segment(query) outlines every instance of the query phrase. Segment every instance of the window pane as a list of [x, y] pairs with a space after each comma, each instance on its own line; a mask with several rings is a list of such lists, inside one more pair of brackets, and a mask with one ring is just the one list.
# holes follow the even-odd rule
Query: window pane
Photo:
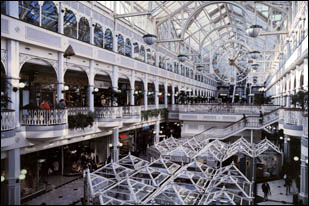
[[118, 53], [120, 54], [124, 54], [124, 40], [122, 35], [120, 33], [118, 36]]
[[98, 24], [95, 24], [94, 33], [94, 45], [101, 47], [103, 47], [103, 33], [102, 26]]
[[77, 23], [75, 15], [71, 10], [66, 9], [66, 11], [64, 17], [64, 35], [74, 38], [77, 38]]
[[57, 9], [55, 5], [52, 1], [45, 1], [42, 7], [42, 27], [50, 30], [53, 31], [57, 32], [58, 30], [58, 14]]
[[131, 39], [126, 39], [125, 48], [125, 55], [131, 57], [132, 55], [132, 46], [130, 40]]
[[39, 26], [40, 11], [40, 7], [38, 3], [38, 1], [19, 1], [19, 18], [23, 21]]
[[113, 38], [112, 33], [110, 29], [106, 29], [104, 37], [104, 48], [111, 51], [113, 50]]
[[88, 20], [84, 17], [83, 16], [80, 20], [79, 25], [79, 37], [78, 39], [85, 42], [90, 43], [90, 29]]

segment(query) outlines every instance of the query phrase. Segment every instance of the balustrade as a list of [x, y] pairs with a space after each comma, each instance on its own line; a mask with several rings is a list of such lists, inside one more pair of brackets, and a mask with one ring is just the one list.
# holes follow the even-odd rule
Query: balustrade
[[79, 113], [86, 115], [87, 115], [89, 111], [88, 107], [70, 107], [72, 108], [68, 108], [68, 115], [77, 115]]
[[121, 118], [123, 115], [123, 107], [96, 107], [95, 110], [95, 114], [97, 118], [106, 118], [110, 119]]
[[244, 114], [242, 113], [248, 114], [257, 113], [260, 111], [264, 112], [262, 113], [267, 113], [274, 110], [278, 108], [280, 106], [274, 105], [265, 105], [261, 106], [253, 105], [243, 105], [223, 104], [195, 104], [193, 105], [173, 105], [172, 109], [173, 111], [190, 112], [197, 112], [218, 113], [233, 113]]
[[15, 124], [15, 111], [1, 111], [1, 132], [4, 131], [6, 131], [14, 129], [16, 127]]
[[284, 117], [283, 117], [285, 125], [286, 124], [299, 125], [304, 125], [302, 124], [303, 122], [303, 111], [299, 110], [296, 110], [284, 109]]
[[28, 109], [30, 110], [21, 110], [21, 123], [22, 125], [33, 126], [48, 126], [53, 125], [66, 124], [67, 122], [67, 110], [65, 109], [54, 109], [46, 110], [40, 109], [32, 110]]
[[141, 116], [141, 106], [123, 106], [123, 116]]

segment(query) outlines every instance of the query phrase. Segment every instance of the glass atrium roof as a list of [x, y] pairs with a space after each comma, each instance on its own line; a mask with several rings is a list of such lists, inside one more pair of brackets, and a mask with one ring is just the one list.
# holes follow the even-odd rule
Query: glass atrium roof
[[[129, 155], [116, 162], [113, 162], [91, 173], [87, 171], [85, 176], [87, 180], [90, 198], [92, 198], [94, 203], [102, 205], [123, 205], [127, 204], [132, 205], [140, 204], [153, 205], [165, 205], [170, 204], [185, 205], [200, 204], [198, 205], [210, 204], [214, 201], [218, 201], [223, 202], [227, 201], [233, 204], [249, 204], [252, 200], [252, 184], [237, 168], [234, 164], [217, 169], [211, 167], [198, 161], [194, 160], [188, 164], [182, 166], [164, 159], [160, 158], [150, 163], [129, 154]], [[121, 173], [116, 181], [105, 178], [107, 169], [117, 170]], [[134, 164], [141, 167], [132, 167], [132, 164], [127, 164], [127, 160], [135, 160]], [[121, 165], [124, 161], [126, 166]], [[135, 168], [134, 171], [129, 168]]]
[[[188, 53], [201, 55], [204, 61], [209, 62], [210, 52], [223, 41], [234, 39], [245, 42], [253, 50], [262, 51], [260, 66], [257, 72], [265, 72], [270, 66], [272, 58], [274, 58], [274, 53], [278, 45], [279, 35], [261, 35], [256, 38], [251, 38], [246, 34], [246, 30], [249, 26], [257, 24], [263, 27], [263, 32], [286, 30], [285, 26], [283, 22], [287, 17], [287, 12], [291, 2], [287, 1], [271, 1], [267, 2], [241, 1], [218, 2], [208, 1], [125, 1], [115, 1], [116, 3], [108, 1], [98, 1], [113, 12], [115, 10], [116, 14], [124, 14], [138, 12], [145, 12], [149, 11], [151, 15], [147, 16], [137, 16], [124, 18], [128, 23], [133, 24], [144, 33], [157, 33], [159, 39], [173, 39], [184, 38], [184, 43], [181, 47], [183, 53]], [[170, 42], [161, 44], [179, 54], [179, 42]]]

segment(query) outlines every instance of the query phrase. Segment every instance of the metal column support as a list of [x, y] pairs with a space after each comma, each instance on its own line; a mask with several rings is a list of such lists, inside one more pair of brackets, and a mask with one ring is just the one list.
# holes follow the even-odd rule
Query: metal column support
[[20, 149], [18, 148], [16, 149], [15, 149], [8, 151], [7, 164], [8, 165], [7, 172], [8, 172], [7, 177], [8, 182], [7, 187], [8, 185], [8, 205], [19, 205], [21, 204], [20, 199], [20, 185], [19, 181], [20, 167]]
[[119, 151], [118, 147], [119, 141], [119, 128], [117, 127], [113, 129], [113, 144], [112, 155], [112, 159], [115, 163], [116, 162], [119, 160]]

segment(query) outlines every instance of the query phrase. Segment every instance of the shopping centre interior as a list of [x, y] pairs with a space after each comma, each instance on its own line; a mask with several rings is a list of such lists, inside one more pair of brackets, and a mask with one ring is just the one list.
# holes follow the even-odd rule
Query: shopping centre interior
[[[42, 204], [55, 204], [54, 199], [68, 200], [68, 204], [106, 205], [125, 204], [199, 205], [308, 204], [308, 2], [304, 1], [1, 1], [1, 205], [32, 205], [39, 197], [47, 197]], [[52, 193], [76, 181], [82, 182], [71, 196], [69, 190], [53, 199]], [[263, 196], [262, 183], [270, 183], [271, 194]]]

